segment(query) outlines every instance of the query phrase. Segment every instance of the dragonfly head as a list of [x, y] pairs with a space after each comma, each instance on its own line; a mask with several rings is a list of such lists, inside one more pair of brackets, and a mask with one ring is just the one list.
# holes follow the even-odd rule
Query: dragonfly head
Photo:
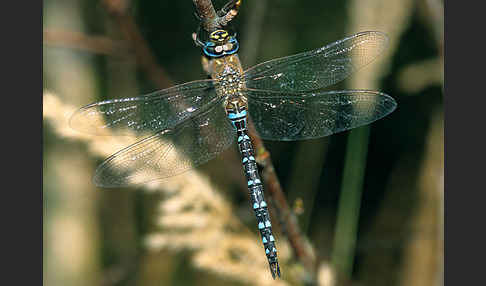
[[233, 54], [237, 52], [239, 48], [239, 44], [236, 38], [236, 35], [230, 35], [227, 30], [220, 29], [214, 31], [209, 34], [209, 38], [202, 47], [205, 55], [211, 58], [216, 58], [224, 56]]

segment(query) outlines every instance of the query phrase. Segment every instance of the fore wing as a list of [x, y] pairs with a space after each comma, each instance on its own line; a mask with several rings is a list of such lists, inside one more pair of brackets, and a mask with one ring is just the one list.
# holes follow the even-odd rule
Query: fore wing
[[142, 96], [138, 97], [108, 100], [87, 105], [81, 108], [74, 113], [70, 120], [71, 127], [76, 130], [97, 135], [106, 134], [105, 129], [110, 129], [115, 132], [109, 134], [123, 135], [145, 132], [154, 132], [171, 128], [202, 110], [204, 106], [208, 105], [219, 99], [212, 80], [200, 80], [179, 85]]
[[387, 43], [387, 39], [386, 35], [380, 32], [370, 31], [356, 34], [318, 49], [264, 62], [248, 69], [244, 74], [246, 87], [253, 89], [270, 90], [288, 92], [295, 92], [313, 90], [323, 88], [334, 84], [347, 78], [350, 74], [374, 60], [384, 49]]

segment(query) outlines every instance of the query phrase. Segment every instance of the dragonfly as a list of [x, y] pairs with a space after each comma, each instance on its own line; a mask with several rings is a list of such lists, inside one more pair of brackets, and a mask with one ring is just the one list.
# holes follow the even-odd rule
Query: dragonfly
[[281, 276], [277, 255], [276, 244], [262, 182], [257, 166], [255, 151], [248, 132], [248, 117], [252, 120], [259, 136], [265, 140], [289, 141], [319, 138], [371, 123], [391, 113], [396, 107], [396, 101], [385, 93], [367, 90], [352, 90], [322, 91], [327, 87], [340, 82], [375, 59], [386, 48], [387, 38], [385, 34], [375, 31], [362, 32], [313, 50], [264, 62], [243, 71], [238, 55], [239, 45], [235, 32], [218, 27], [205, 36], [198, 32], [194, 37], [195, 44], [201, 48], [204, 68], [210, 78], [185, 83], [137, 97], [107, 100], [86, 105], [75, 112], [70, 121], [71, 126], [77, 130], [93, 134], [102, 134], [107, 128], [121, 135], [134, 134], [148, 135], [139, 141], [117, 152], [102, 162], [96, 170], [93, 180], [96, 185], [102, 187], [117, 187], [143, 183], [176, 175], [209, 161], [228, 148], [236, 141], [240, 154], [250, 198], [272, 277]]

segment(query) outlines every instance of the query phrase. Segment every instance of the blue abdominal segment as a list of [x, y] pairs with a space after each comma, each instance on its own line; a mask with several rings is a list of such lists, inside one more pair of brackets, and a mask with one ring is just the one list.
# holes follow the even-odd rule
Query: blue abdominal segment
[[238, 111], [230, 109], [227, 114], [228, 119], [230, 120], [237, 133], [237, 140], [240, 153], [242, 157], [242, 161], [244, 169], [253, 210], [254, 210], [260, 234], [272, 275], [275, 280], [276, 275], [280, 277], [280, 272], [277, 255], [277, 250], [275, 244], [275, 239], [272, 232], [272, 227], [268, 210], [267, 204], [264, 199], [263, 186], [254, 155], [254, 149], [250, 138], [248, 134], [246, 122], [247, 111], [245, 109]]

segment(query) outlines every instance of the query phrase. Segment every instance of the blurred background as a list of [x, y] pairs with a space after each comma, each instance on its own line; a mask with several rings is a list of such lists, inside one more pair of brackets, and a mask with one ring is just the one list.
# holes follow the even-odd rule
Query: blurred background
[[[103, 190], [94, 186], [91, 179], [97, 165], [109, 155], [132, 143], [129, 138], [94, 136], [79, 133], [69, 128], [67, 121], [74, 110], [84, 105], [105, 99], [131, 97], [174, 85], [206, 77], [200, 64], [201, 50], [195, 47], [191, 37], [198, 25], [192, 0], [165, 1], [157, 0], [45, 0], [43, 8], [43, 281], [45, 285], [412, 285], [443, 285], [443, 176], [444, 172], [443, 89], [443, 0], [329, 0], [321, 1], [273, 0], [244, 0], [238, 15], [232, 23], [238, 33], [241, 47], [239, 55], [245, 69], [263, 61], [317, 48], [360, 31], [377, 30], [386, 33], [390, 40], [389, 47], [379, 58], [346, 81], [332, 87], [337, 90], [347, 88], [378, 90], [393, 96], [399, 107], [390, 115], [368, 126], [320, 139], [294, 142], [265, 142], [288, 202], [294, 211], [315, 263], [315, 269], [305, 269], [296, 258], [281, 228], [274, 222], [283, 279], [274, 281], [270, 275], [249, 203], [236, 145], [208, 163], [188, 173], [142, 187]], [[224, 0], [213, 0], [216, 10], [225, 4]]]

